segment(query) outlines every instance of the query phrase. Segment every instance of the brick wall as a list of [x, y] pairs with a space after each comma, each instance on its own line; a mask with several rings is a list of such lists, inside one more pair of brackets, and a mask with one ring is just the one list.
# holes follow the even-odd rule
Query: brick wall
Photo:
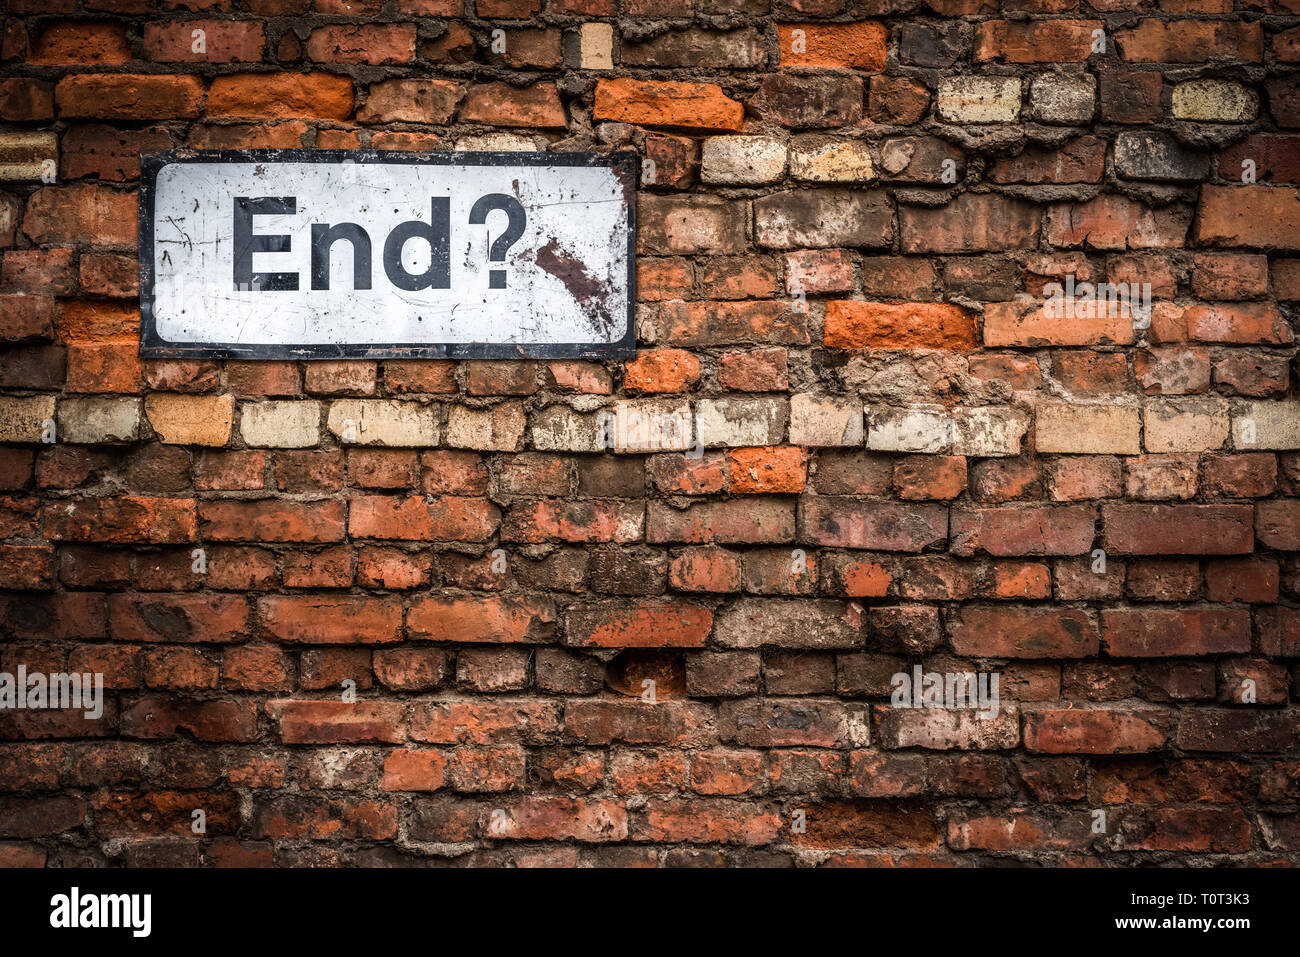
[[[1300, 467], [1294, 319], [1300, 312], [1300, 4], [1286, 0], [545, 0], [132, 0], [11, 0], [4, 24], [0, 141], [0, 670], [103, 672], [109, 700], [97, 722], [69, 710], [0, 713], [0, 863], [973, 864], [1015, 857], [1058, 863], [1300, 863]], [[639, 353], [634, 361], [141, 362], [137, 354], [136, 188], [139, 150], [174, 146], [638, 151], [646, 162], [638, 207]], [[998, 675], [999, 714], [895, 706], [890, 679], [913, 668]], [[661, 413], [689, 423], [704, 450], [602, 446], [601, 410], [632, 424]], [[1149, 283], [1152, 308], [1052, 314], [1045, 296], [1066, 283]]]

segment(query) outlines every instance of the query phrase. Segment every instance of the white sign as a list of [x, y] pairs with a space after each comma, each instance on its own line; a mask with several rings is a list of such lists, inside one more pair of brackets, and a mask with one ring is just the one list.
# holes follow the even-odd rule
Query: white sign
[[154, 357], [208, 355], [246, 358], [610, 356], [634, 352], [633, 200], [636, 158], [633, 154], [523, 153], [400, 153], [369, 151], [254, 150], [144, 153], [141, 185], [142, 355]]

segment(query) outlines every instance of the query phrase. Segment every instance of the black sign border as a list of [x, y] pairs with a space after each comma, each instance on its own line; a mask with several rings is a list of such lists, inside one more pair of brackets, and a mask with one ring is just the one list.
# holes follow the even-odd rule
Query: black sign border
[[[139, 193], [140, 357], [148, 358], [288, 359], [292, 360], [433, 358], [438, 359], [623, 358], [635, 356], [636, 268], [636, 186], [639, 174], [639, 158], [635, 152], [592, 153], [580, 152], [475, 152], [277, 149], [220, 150], [180, 150], [142, 151]], [[158, 172], [172, 163], [227, 162], [291, 162], [336, 164], [348, 159], [359, 164], [427, 164], [431, 165], [609, 167], [623, 185], [628, 207], [627, 293], [627, 326], [621, 339], [606, 343], [460, 343], [426, 344], [398, 343], [286, 344], [173, 343], [158, 336], [154, 311], [154, 202]]]

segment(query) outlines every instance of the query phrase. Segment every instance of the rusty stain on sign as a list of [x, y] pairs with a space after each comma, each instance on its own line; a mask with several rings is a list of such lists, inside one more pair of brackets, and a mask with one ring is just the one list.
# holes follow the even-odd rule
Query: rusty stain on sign
[[207, 356], [249, 358], [615, 356], [633, 355], [635, 154], [403, 153], [382, 151], [243, 150], [143, 153], [140, 199], [141, 354], [148, 357]]

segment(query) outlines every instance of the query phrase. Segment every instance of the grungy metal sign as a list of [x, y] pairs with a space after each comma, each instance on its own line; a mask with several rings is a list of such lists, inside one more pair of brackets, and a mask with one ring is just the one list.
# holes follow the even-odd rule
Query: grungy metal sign
[[213, 356], [243, 358], [617, 356], [633, 355], [635, 154], [539, 153], [405, 153], [381, 151], [246, 150], [143, 153], [140, 196], [141, 354], [146, 357]]

